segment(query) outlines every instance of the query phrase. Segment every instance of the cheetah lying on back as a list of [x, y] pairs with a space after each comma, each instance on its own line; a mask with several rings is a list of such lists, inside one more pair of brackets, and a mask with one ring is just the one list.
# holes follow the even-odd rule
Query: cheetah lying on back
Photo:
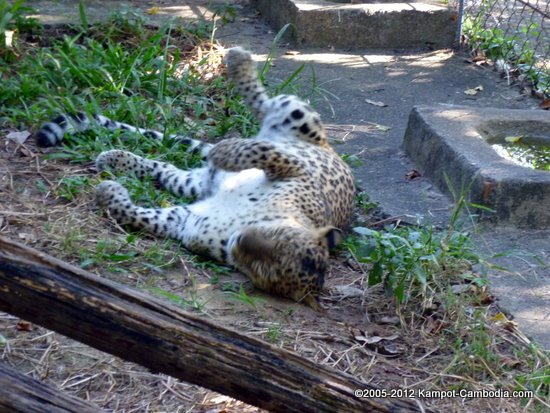
[[[250, 53], [238, 47], [228, 50], [225, 58], [229, 77], [261, 123], [261, 131], [252, 139], [225, 139], [214, 145], [176, 136], [169, 137], [190, 145], [190, 149], [199, 150], [207, 161], [206, 166], [185, 171], [167, 163], [143, 158], [126, 151], [114, 150], [101, 153], [96, 160], [98, 170], [106, 169], [139, 177], [152, 176], [163, 187], [178, 195], [197, 199], [193, 204], [164, 208], [144, 208], [134, 204], [125, 188], [115, 181], [105, 181], [97, 187], [97, 201], [121, 224], [129, 224], [138, 229], [145, 229], [160, 237], [173, 237], [194, 253], [204, 254], [235, 267], [247, 275], [257, 288], [302, 302], [317, 310], [321, 309], [319, 299], [328, 263], [328, 250], [341, 240], [340, 229], [349, 223], [355, 199], [354, 181], [350, 169], [330, 146], [320, 117], [311, 107], [295, 96], [283, 95], [269, 98], [259, 80]], [[87, 129], [96, 123], [109, 129], [128, 129], [160, 140], [164, 136], [159, 132], [135, 127], [97, 115], [93, 123], [83, 114], [61, 116], [42, 126], [35, 136], [40, 146], [52, 146], [58, 144], [66, 133], [73, 133]]]

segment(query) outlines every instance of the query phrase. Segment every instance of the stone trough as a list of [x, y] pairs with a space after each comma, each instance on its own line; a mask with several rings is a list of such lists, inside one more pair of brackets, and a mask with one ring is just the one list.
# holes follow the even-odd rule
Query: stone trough
[[403, 144], [405, 152], [415, 163], [423, 176], [427, 177], [441, 190], [447, 193], [463, 191], [471, 202], [490, 207], [494, 212], [480, 211], [483, 218], [499, 223], [515, 225], [521, 227], [550, 228], [550, 171], [527, 166], [529, 156], [514, 160], [501, 148], [508, 143], [523, 140], [537, 147], [550, 149], [550, 115], [544, 111], [481, 108], [447, 105], [415, 107], [411, 113]]
[[347, 48], [448, 48], [453, 46], [457, 25], [457, 11], [447, 6], [443, 0], [429, 0], [400, 2], [395, 0], [360, 2], [352, 0], [254, 0], [252, 2], [266, 20], [278, 30], [288, 23], [292, 25], [289, 32], [293, 40], [299, 45], [305, 46]]

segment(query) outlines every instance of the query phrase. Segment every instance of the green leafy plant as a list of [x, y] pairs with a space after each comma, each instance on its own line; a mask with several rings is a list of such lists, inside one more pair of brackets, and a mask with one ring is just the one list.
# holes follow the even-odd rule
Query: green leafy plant
[[213, 20], [219, 19], [221, 20], [222, 26], [224, 26], [229, 23], [234, 21], [237, 15], [236, 7], [228, 2], [222, 3], [223, 4], [209, 2], [209, 7], [214, 11]]
[[444, 265], [449, 265], [449, 261], [468, 257], [470, 259], [475, 258], [467, 234], [457, 231], [436, 233], [432, 227], [388, 227], [381, 231], [360, 227], [354, 228], [354, 232], [361, 236], [346, 244], [359, 262], [371, 264], [368, 279], [369, 286], [383, 283], [388, 293], [393, 293], [400, 303], [408, 302], [412, 285], [425, 286]]
[[528, 374], [524, 374], [520, 375], [516, 378], [518, 385], [516, 388], [518, 390], [524, 390], [526, 389], [534, 391], [541, 399], [546, 400], [550, 397], [550, 365], [546, 365], [536, 369]]
[[535, 90], [544, 95], [550, 94], [550, 72], [547, 64], [535, 51], [534, 41], [541, 41], [541, 27], [536, 23], [532, 22], [518, 26], [514, 32], [504, 30], [499, 27], [488, 27], [486, 15], [491, 13], [495, 0], [483, 0], [476, 15], [466, 16], [462, 25], [462, 31], [472, 48], [481, 50], [485, 53], [486, 57], [494, 62], [500, 61], [501, 66], [509, 65], [518, 69], [521, 76], [531, 82]]

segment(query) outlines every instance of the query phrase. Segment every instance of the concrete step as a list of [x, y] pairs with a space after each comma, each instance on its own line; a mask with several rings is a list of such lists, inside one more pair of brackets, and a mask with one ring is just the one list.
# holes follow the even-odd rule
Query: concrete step
[[436, 49], [453, 47], [458, 19], [457, 11], [445, 5], [443, 1], [375, 2], [365, 2], [359, 3], [355, 0], [340, 0], [336, 1], [320, 0], [252, 0], [253, 4], [277, 31], [288, 23], [292, 24], [290, 36], [298, 45], [305, 46], [345, 48], [417, 48], [430, 47]]

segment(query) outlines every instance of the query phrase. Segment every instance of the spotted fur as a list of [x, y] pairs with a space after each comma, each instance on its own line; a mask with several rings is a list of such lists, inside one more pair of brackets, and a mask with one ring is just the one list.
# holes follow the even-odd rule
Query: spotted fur
[[139, 128], [122, 122], [115, 121], [103, 115], [94, 115], [91, 119], [84, 112], [78, 112], [75, 114], [61, 114], [49, 122], [42, 125], [34, 135], [37, 145], [44, 147], [50, 147], [59, 145], [63, 140], [66, 135], [70, 135], [88, 130], [98, 126], [111, 130], [122, 130], [140, 134], [145, 137], [160, 140], [166, 139], [176, 141], [189, 147], [188, 151], [194, 153], [200, 153], [205, 157], [212, 145], [189, 137], [173, 134], [165, 136], [163, 133], [150, 129]]
[[[204, 145], [200, 147], [207, 161], [205, 166], [185, 171], [163, 162], [143, 158], [129, 152], [116, 150], [101, 153], [95, 161], [99, 170], [110, 169], [119, 173], [154, 177], [161, 186], [181, 196], [197, 198], [192, 204], [167, 208], [143, 208], [133, 203], [127, 190], [116, 181], [105, 181], [97, 187], [97, 200], [119, 223], [145, 229], [160, 237], [168, 236], [180, 240], [186, 248], [200, 254], [206, 254], [244, 272], [258, 288], [302, 302], [317, 310], [321, 309], [319, 298], [328, 264], [328, 250], [341, 240], [340, 229], [349, 223], [355, 199], [354, 181], [350, 169], [330, 146], [320, 116], [306, 103], [295, 96], [283, 95], [270, 98], [259, 81], [250, 53], [240, 48], [232, 48], [225, 54], [228, 73], [237, 90], [261, 122], [260, 132], [252, 139], [225, 139], [214, 145]], [[39, 143], [50, 145], [58, 143], [64, 134], [90, 127], [91, 122], [83, 120], [81, 114], [56, 120], [42, 127], [37, 137]], [[160, 139], [159, 134], [99, 117], [94, 120], [104, 127], [130, 129]]]

